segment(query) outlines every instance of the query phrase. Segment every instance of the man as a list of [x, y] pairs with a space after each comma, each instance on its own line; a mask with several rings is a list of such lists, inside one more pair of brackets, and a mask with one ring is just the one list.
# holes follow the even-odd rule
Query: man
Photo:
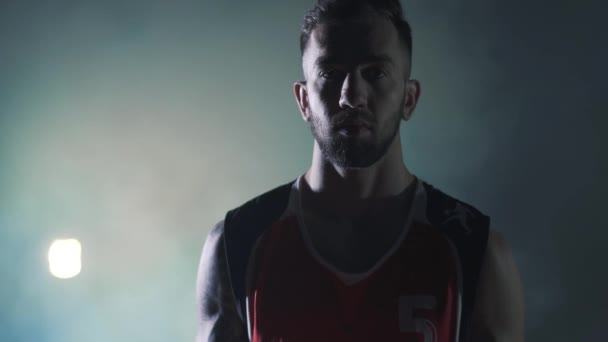
[[521, 284], [509, 245], [501, 233], [489, 227], [489, 218], [470, 205], [446, 195], [410, 172], [403, 163], [399, 126], [411, 117], [420, 95], [420, 83], [410, 78], [412, 42], [410, 30], [397, 0], [372, 1], [322, 0], [305, 16], [301, 37], [302, 63], [305, 80], [294, 83], [294, 92], [302, 117], [310, 126], [314, 141], [311, 167], [297, 179], [265, 193], [230, 211], [211, 231], [204, 245], [198, 275], [197, 292], [199, 327], [197, 341], [523, 341], [524, 306]]

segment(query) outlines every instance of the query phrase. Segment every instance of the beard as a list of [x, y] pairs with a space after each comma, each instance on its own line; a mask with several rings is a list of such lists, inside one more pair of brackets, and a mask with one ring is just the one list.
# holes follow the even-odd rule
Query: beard
[[[399, 132], [401, 115], [403, 108], [399, 108], [399, 110], [391, 114], [386, 127], [371, 127], [369, 134], [349, 136], [345, 136], [335, 131], [334, 127], [329, 127], [324, 124], [317, 115], [313, 115], [310, 126], [311, 132], [325, 158], [337, 167], [354, 169], [359, 168], [365, 168], [371, 166], [383, 157], [398, 133]], [[362, 115], [354, 115], [357, 117], [366, 117]]]

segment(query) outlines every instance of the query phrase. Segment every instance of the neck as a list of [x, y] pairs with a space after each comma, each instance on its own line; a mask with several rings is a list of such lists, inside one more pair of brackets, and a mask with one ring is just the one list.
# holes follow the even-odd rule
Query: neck
[[398, 134], [386, 154], [374, 164], [366, 168], [348, 169], [338, 167], [330, 163], [322, 154], [316, 142], [314, 147], [312, 164], [305, 176], [304, 192], [309, 206], [336, 216], [346, 218], [359, 217], [367, 213], [391, 207], [391, 203], [398, 200], [398, 196], [415, 178], [403, 163], [400, 138]]

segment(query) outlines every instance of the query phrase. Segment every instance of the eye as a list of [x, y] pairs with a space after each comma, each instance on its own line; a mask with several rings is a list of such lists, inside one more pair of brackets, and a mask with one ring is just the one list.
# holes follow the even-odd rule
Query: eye
[[338, 79], [341, 75], [341, 73], [339, 70], [333, 69], [329, 69], [331, 70], [324, 70], [319, 73], [319, 77], [329, 80], [334, 80]]
[[387, 74], [382, 68], [378, 67], [371, 67], [366, 69], [365, 69], [363, 73], [364, 77], [375, 80], [380, 79], [386, 76], [387, 76]]

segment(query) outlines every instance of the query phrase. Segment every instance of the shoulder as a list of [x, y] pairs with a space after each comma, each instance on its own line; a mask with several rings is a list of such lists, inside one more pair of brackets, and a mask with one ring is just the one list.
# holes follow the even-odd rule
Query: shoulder
[[[491, 227], [490, 226], [488, 235], [487, 246], [484, 255], [482, 267], [482, 272], [481, 277], [485, 276], [485, 279], [479, 279], [484, 281], [492, 280], [491, 275], [500, 276], [518, 277], [517, 267], [516, 266], [511, 245], [504, 233]], [[501, 275], [498, 271], [505, 271]]]
[[197, 278], [196, 291], [198, 327], [196, 341], [246, 341], [247, 333], [246, 326], [238, 314], [236, 301], [232, 292], [229, 277], [224, 245], [224, 224], [223, 220], [215, 224], [210, 231], [205, 242], [200, 260]]
[[486, 255], [505, 256], [512, 257], [512, 251], [511, 246], [507, 238], [503, 232], [497, 230], [490, 226], [488, 240], [488, 245]]
[[439, 189], [426, 181], [421, 180], [421, 190], [418, 195], [422, 197], [424, 209], [417, 215], [424, 215], [423, 219], [435, 226], [439, 227], [445, 232], [453, 234], [461, 232], [468, 236], [475, 232], [481, 233], [479, 237], [484, 242], [485, 242], [490, 221], [490, 217], [473, 205], [449, 194]]
[[[290, 181], [256, 196], [227, 212], [223, 223], [222, 234], [224, 237], [230, 266], [235, 265], [235, 262], [230, 263], [235, 258], [241, 261], [236, 264], [243, 264], [243, 260], [248, 258], [250, 249], [253, 243], [262, 232], [275, 220], [284, 212], [287, 207], [292, 186], [294, 181]], [[238, 265], [236, 269], [241, 269]]]
[[497, 341], [523, 341], [524, 331], [524, 295], [520, 276], [509, 241], [503, 233], [491, 228], [489, 233], [487, 247], [485, 251], [479, 278], [479, 284], [477, 290], [474, 309], [474, 334], [479, 338], [491, 338]]
[[227, 271], [223, 237], [224, 222], [222, 219], [212, 227], [205, 241], [200, 259], [197, 277], [196, 291], [199, 317], [202, 321], [212, 318], [218, 314], [221, 304], [218, 300], [222, 292], [224, 292], [229, 285], [225, 276]]
[[[254, 215], [258, 216], [258, 212], [263, 209], [270, 211], [278, 209], [287, 202], [288, 196], [295, 180], [282, 184], [255, 196], [244, 202], [227, 213], [226, 221], [227, 221], [234, 216], [240, 217]], [[229, 222], [225, 223], [229, 225]]]
[[427, 198], [429, 206], [448, 212], [452, 209], [453, 210], [463, 209], [468, 211], [474, 214], [482, 214], [482, 212], [470, 203], [451, 194], [447, 193], [441, 189], [423, 180], [421, 180], [422, 187]]
[[223, 220], [219, 221], [210, 231], [204, 246], [200, 262], [197, 284], [197, 295], [199, 306], [199, 316], [201, 322], [214, 321], [213, 317], [219, 315], [235, 321], [239, 320], [244, 322], [246, 318], [245, 295], [246, 269], [249, 257], [255, 242], [262, 233], [286, 208], [293, 181], [276, 187], [252, 198], [227, 212]]

